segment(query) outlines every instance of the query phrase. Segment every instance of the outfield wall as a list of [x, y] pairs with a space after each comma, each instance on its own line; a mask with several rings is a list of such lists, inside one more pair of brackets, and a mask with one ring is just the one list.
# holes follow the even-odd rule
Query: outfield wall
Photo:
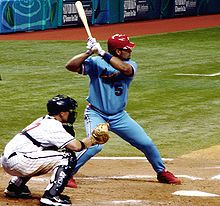
[[58, 24], [58, 18], [59, 12], [57, 11], [62, 11], [62, 1], [58, 0], [1, 0], [0, 5], [0, 33], [9, 33], [13, 32], [26, 31], [43, 30], [53, 28], [57, 28]]
[[[174, 18], [184, 16], [192, 16], [212, 14], [216, 14], [220, 13], [220, 0], [82, 0], [83, 5], [88, 19], [89, 24], [93, 25], [96, 24], [109, 24], [133, 21], [153, 19]], [[24, 31], [29, 31], [42, 30], [70, 26], [82, 26], [82, 24], [77, 13], [75, 6], [76, 0], [0, 0], [0, 33], [10, 33]]]

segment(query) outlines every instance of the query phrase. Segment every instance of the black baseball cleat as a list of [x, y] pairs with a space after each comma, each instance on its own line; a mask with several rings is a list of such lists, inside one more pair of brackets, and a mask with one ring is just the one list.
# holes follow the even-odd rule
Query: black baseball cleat
[[31, 197], [31, 193], [29, 189], [26, 185], [22, 186], [19, 187], [14, 184], [15, 183], [10, 182], [9, 183], [8, 187], [4, 190], [4, 194], [6, 197], [19, 198], [27, 198]]
[[68, 196], [64, 195], [55, 196], [53, 197], [47, 194], [44, 194], [40, 200], [40, 206], [71, 206], [72, 204], [70, 198]]

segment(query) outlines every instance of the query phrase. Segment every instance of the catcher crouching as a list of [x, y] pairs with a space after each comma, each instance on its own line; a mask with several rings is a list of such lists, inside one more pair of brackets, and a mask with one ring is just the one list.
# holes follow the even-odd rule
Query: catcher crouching
[[82, 141], [75, 139], [75, 133], [73, 127], [76, 117], [77, 102], [70, 97], [62, 95], [57, 95], [48, 101], [47, 106], [48, 115], [37, 119], [13, 137], [5, 147], [2, 159], [2, 164], [5, 171], [12, 176], [7, 187], [4, 192], [6, 197], [23, 198], [31, 197], [31, 193], [26, 184], [32, 177], [42, 175], [52, 171], [53, 173], [51, 177], [50, 182], [47, 186], [43, 195], [40, 200], [40, 205], [44, 206], [51, 205], [62, 206], [71, 205], [71, 201], [69, 197], [65, 195], [61, 195], [64, 189], [72, 175], [72, 172], [76, 165], [76, 157], [75, 152], [81, 151], [95, 144], [103, 144], [107, 142], [109, 138], [108, 130], [110, 125], [106, 124], [99, 124], [93, 131], [91, 136], [83, 139]]

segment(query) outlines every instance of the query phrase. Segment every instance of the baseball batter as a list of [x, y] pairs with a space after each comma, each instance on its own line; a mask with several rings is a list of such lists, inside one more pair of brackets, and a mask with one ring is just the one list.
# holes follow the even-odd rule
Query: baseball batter
[[[87, 98], [88, 104], [85, 110], [84, 119], [85, 117], [85, 125], [87, 136], [90, 136], [93, 129], [100, 123], [109, 122], [110, 130], [135, 147], [143, 153], [151, 164], [153, 168], [156, 172], [158, 181], [162, 183], [175, 184], [181, 184], [181, 181], [170, 172], [166, 170], [158, 150], [150, 137], [146, 133], [142, 127], [133, 119], [129, 115], [125, 110], [128, 99], [128, 89], [137, 72], [137, 64], [131, 60], [132, 49], [136, 46], [126, 35], [120, 34], [115, 34], [109, 38], [107, 44], [108, 48], [108, 52], [105, 52], [95, 38], [88, 38], [87, 45], [88, 50], [84, 53], [79, 54], [75, 56], [67, 62], [66, 67], [70, 71], [89, 76], [90, 80], [89, 90], [89, 94]], [[103, 145], [96, 145], [87, 149], [77, 153], [77, 164], [74, 169], [73, 174], [88, 160], [102, 150]], [[94, 54], [99, 54], [95, 56], [91, 56]]]
[[26, 184], [31, 178], [31, 177], [45, 174], [51, 171], [53, 171], [50, 181], [40, 201], [40, 205], [72, 205], [69, 197], [61, 194], [63, 191], [76, 165], [76, 160], [75, 151], [80, 151], [90, 146], [100, 143], [106, 143], [102, 141], [98, 142], [97, 139], [99, 134], [95, 133], [97, 128], [99, 133], [104, 129], [106, 134], [108, 131], [108, 126], [102, 125], [100, 130], [100, 124], [93, 132], [93, 133], [89, 138], [85, 138], [81, 141], [74, 138], [74, 131], [72, 126], [76, 118], [76, 114], [77, 102], [73, 99], [67, 96], [61, 95], [57, 95], [48, 101], [47, 105], [48, 115], [39, 118], [32, 123], [20, 132], [6, 145], [2, 159], [2, 165], [6, 172], [13, 176], [12, 177], [8, 186], [5, 190], [5, 195], [9, 197], [14, 197], [23, 198], [30, 197], [31, 193]]

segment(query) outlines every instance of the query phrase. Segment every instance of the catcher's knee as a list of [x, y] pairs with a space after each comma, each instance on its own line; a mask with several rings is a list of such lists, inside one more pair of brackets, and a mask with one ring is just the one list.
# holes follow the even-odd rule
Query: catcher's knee
[[70, 170], [74, 169], [77, 163], [77, 161], [75, 153], [71, 152], [72, 153], [66, 153], [63, 157], [63, 159], [67, 159], [68, 163], [66, 166], [66, 169], [70, 169]]
[[75, 153], [71, 152], [65, 152], [63, 155], [63, 157], [58, 166], [62, 166], [65, 170], [71, 170], [75, 168], [77, 161]]

